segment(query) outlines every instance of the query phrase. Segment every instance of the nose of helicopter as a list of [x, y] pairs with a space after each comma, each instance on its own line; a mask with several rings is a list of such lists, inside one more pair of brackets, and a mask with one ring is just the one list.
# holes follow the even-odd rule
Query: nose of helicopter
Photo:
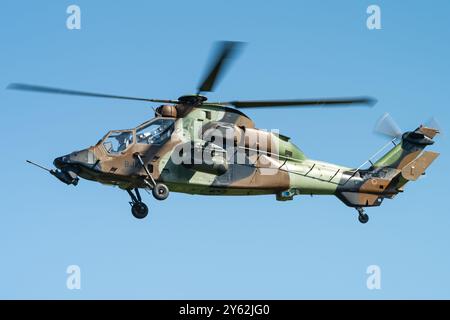
[[73, 152], [67, 155], [61, 156], [54, 159], [53, 163], [56, 168], [61, 169], [68, 166], [73, 166], [78, 164], [85, 165], [91, 165], [95, 163], [96, 159], [95, 155], [92, 151], [88, 149], [84, 149], [84, 150]]
[[61, 169], [67, 164], [68, 164], [68, 157], [67, 155], [65, 156], [58, 157], [54, 159], [53, 163], [56, 168]]

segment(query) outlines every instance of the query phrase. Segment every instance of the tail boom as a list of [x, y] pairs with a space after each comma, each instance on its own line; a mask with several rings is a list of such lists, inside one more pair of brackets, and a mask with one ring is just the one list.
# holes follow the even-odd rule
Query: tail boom
[[410, 181], [416, 181], [439, 155], [439, 153], [428, 151], [424, 151], [425, 147], [433, 144], [435, 135], [440, 132], [436, 129], [421, 126], [414, 131], [404, 133], [399, 143], [383, 156], [368, 169], [362, 169], [346, 172], [343, 176], [341, 182], [336, 191], [336, 196], [348, 206], [353, 207], [362, 207], [379, 206], [385, 198], [393, 199], [398, 193], [403, 192], [404, 185]]

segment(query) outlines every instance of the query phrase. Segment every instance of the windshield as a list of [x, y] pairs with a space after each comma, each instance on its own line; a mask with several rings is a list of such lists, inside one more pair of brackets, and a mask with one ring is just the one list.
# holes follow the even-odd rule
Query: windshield
[[138, 128], [136, 132], [136, 139], [137, 143], [146, 144], [161, 144], [165, 142], [171, 135], [173, 131], [174, 127], [174, 119], [158, 118], [143, 126]]
[[133, 131], [111, 131], [108, 135], [106, 139], [104, 140], [103, 144], [107, 152], [111, 154], [117, 154], [121, 152], [126, 150], [133, 142]]

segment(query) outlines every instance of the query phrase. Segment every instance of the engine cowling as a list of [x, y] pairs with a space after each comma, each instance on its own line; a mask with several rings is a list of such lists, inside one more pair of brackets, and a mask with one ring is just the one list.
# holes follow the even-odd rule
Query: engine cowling
[[155, 114], [156, 117], [162, 117], [177, 118], [177, 111], [176, 106], [172, 105], [161, 105], [156, 109]]
[[[188, 150], [189, 154], [184, 154], [180, 155], [183, 159], [181, 164], [185, 167], [193, 170], [216, 175], [221, 175], [227, 172], [229, 167], [227, 159], [227, 154], [226, 150], [216, 145], [209, 143], [197, 143], [199, 144], [191, 145], [187, 150], [186, 145], [180, 146], [180, 150], [175, 152], [183, 153], [183, 152]], [[180, 151], [183, 149], [185, 151]]]

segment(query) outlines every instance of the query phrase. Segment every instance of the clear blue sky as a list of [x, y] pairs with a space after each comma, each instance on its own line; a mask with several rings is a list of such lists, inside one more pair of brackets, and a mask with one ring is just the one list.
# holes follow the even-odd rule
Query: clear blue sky
[[[130, 128], [153, 116], [150, 104], [142, 103], [15, 92], [1, 89], [0, 94], [1, 153], [0, 298], [256, 298], [359, 298], [363, 299], [398, 298], [450, 298], [450, 238], [448, 133], [431, 148], [442, 153], [424, 178], [407, 186], [406, 192], [376, 208], [366, 210], [372, 219], [366, 226], [357, 221], [356, 212], [333, 197], [298, 197], [290, 202], [276, 202], [274, 196], [250, 197], [208, 197], [172, 194], [167, 201], [157, 202], [147, 195], [150, 212], [147, 219], [140, 221], [132, 218], [125, 191], [82, 180], [77, 187], [67, 186], [24, 162], [29, 158], [50, 166], [55, 157], [93, 144], [109, 129]], [[450, 5], [448, 1], [187, 1], [76, 1], [2, 1], [0, 13], [1, 64], [0, 88], [11, 82], [24, 82], [86, 90], [158, 98], [172, 98], [194, 91], [206, 63], [213, 40], [240, 40], [250, 43], [209, 99], [300, 98], [327, 96], [372, 95], [380, 101], [373, 109], [305, 110], [253, 110], [248, 112], [259, 128], [276, 129], [291, 137], [309, 157], [356, 167], [386, 142], [372, 133], [373, 124], [385, 112], [390, 112], [405, 131], [414, 128], [434, 115], [445, 130], [449, 125], [450, 77]], [[382, 9], [382, 30], [370, 31], [366, 28], [366, 6], [375, 3]], [[75, 3], [82, 8], [81, 30], [66, 30], [66, 6]], [[66, 266], [74, 264], [81, 266], [81, 291], [66, 289]], [[381, 290], [366, 289], [366, 268], [373, 264], [381, 266]]]

